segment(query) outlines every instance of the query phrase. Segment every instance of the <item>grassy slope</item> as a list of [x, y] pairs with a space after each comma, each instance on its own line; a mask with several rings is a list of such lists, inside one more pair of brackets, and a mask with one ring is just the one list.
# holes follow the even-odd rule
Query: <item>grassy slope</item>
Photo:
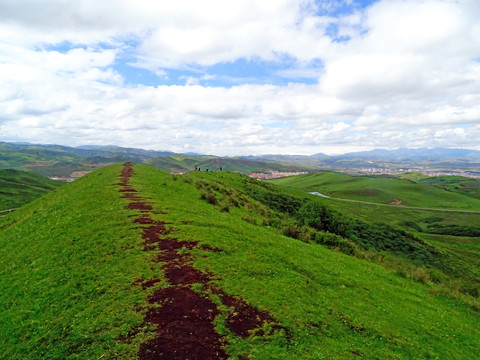
[[137, 230], [133, 230], [131, 220], [114, 185], [120, 172], [121, 166], [113, 166], [88, 175], [53, 192], [29, 204], [0, 220], [0, 332], [0, 359], [91, 359], [120, 357], [129, 358], [137, 349], [116, 339], [121, 335], [126, 335], [133, 326], [141, 323], [142, 318], [133, 308], [145, 300], [140, 288], [132, 285], [133, 279], [142, 277], [149, 272]]
[[391, 203], [395, 200], [401, 200], [401, 205], [417, 207], [428, 207], [444, 209], [480, 210], [480, 201], [464, 195], [464, 194], [451, 192], [432, 185], [420, 183], [416, 183], [407, 179], [401, 179], [393, 177], [379, 176], [353, 176], [331, 172], [322, 172], [311, 174], [277, 179], [273, 181], [276, 184], [306, 191], [317, 191], [329, 196], [338, 198], [342, 198], [387, 204]]
[[62, 183], [32, 174], [32, 173], [9, 169], [5, 170], [0, 170], [0, 211], [3, 210], [19, 207], [62, 185]]
[[[479, 222], [479, 214], [458, 213], [409, 209], [394, 207], [377, 206], [372, 204], [346, 202], [333, 199], [318, 198], [317, 201], [324, 203], [342, 213], [367, 222], [376, 222], [381, 221], [409, 232], [413, 232], [415, 236], [436, 247], [444, 257], [444, 261], [452, 271], [451, 275], [456, 279], [445, 280], [453, 283], [453, 287], [468, 289], [480, 287], [480, 238], [429, 234], [417, 231], [406, 225], [406, 221], [417, 224], [424, 232], [427, 228], [429, 219], [435, 218], [440, 225], [478, 226]], [[445, 204], [445, 198], [450, 195], [452, 200], [456, 199], [457, 203], [450, 203], [451, 208], [464, 209], [469, 207], [464, 204], [471, 202], [471, 198], [462, 194], [455, 194], [449, 191], [437, 188], [433, 185], [409, 184], [407, 190], [394, 186], [398, 181], [394, 178], [379, 178], [376, 183], [384, 182], [384, 189], [390, 192], [392, 197], [402, 199], [413, 194], [424, 201], [421, 206], [440, 208], [440, 202]], [[351, 177], [347, 175], [332, 173], [327, 173], [317, 176], [301, 176], [275, 180], [274, 183], [284, 184], [292, 188], [296, 186], [303, 190], [319, 189], [321, 182], [328, 178], [332, 181], [327, 186], [336, 186], [334, 180], [338, 180], [339, 188], [343, 188], [343, 181], [351, 180], [352, 190], [357, 186], [362, 186], [366, 184], [363, 177]], [[422, 192], [425, 186], [433, 188], [436, 193], [442, 192], [444, 193], [433, 198], [428, 197], [429, 191]], [[436, 179], [413, 173], [410, 178], [414, 178], [416, 182], [426, 179]], [[465, 182], [471, 183], [470, 179], [462, 178], [455, 180], [461, 183]], [[359, 194], [363, 191], [363, 187], [357, 190]], [[367, 181], [371, 181], [369, 176]]]
[[[225, 251], [197, 261], [197, 265], [211, 271], [218, 276], [220, 285], [230, 293], [243, 296], [248, 302], [262, 309], [267, 309], [284, 325], [291, 329], [292, 341], [281, 338], [237, 340], [229, 351], [240, 354], [240, 349], [250, 349], [252, 359], [286, 359], [355, 358], [354, 353], [363, 354], [368, 358], [421, 358], [438, 357], [461, 358], [475, 353], [478, 330], [474, 327], [479, 315], [473, 310], [447, 297], [427, 293], [436, 287], [411, 282], [377, 265], [340, 254], [315, 244], [308, 244], [279, 235], [269, 227], [252, 225], [250, 207], [262, 207], [252, 200], [246, 202], [245, 208], [230, 207], [230, 212], [221, 212], [221, 207], [198, 201], [199, 191], [181, 180], [145, 167], [138, 167], [137, 186], [145, 189], [153, 199], [156, 209], [167, 213], [161, 217], [166, 218], [178, 231], [177, 235], [221, 248]], [[240, 189], [243, 182], [251, 181], [238, 175], [225, 173], [193, 173], [186, 176], [194, 181], [202, 180], [207, 183], [215, 180], [229, 188]], [[459, 334], [458, 329], [467, 327], [474, 333]], [[158, 188], [151, 188], [152, 183], [158, 184]], [[473, 317], [465, 321], [465, 316]]]
[[[218, 318], [218, 330], [227, 336], [230, 344], [227, 351], [233, 355], [248, 352], [251, 359], [353, 359], [361, 355], [370, 359], [446, 358], [451, 359], [475, 358], [479, 345], [478, 312], [458, 301], [444, 295], [433, 285], [423, 285], [400, 277], [392, 270], [330, 250], [319, 245], [306, 243], [280, 235], [273, 228], [252, 224], [260, 221], [258, 209], [264, 208], [241, 190], [244, 185], [255, 186], [256, 182], [237, 174], [225, 173], [193, 173], [178, 178], [146, 166], [136, 166], [132, 183], [150, 197], [158, 218], [170, 222], [176, 237], [195, 240], [223, 249], [221, 253], [209, 252], [196, 260], [196, 266], [210, 271], [218, 278], [217, 283], [229, 293], [244, 297], [248, 303], [269, 311], [291, 333], [288, 338], [279, 333], [265, 337], [237, 338], [228, 333]], [[115, 185], [121, 168], [116, 165], [99, 170], [36, 201], [0, 220], [0, 307], [5, 310], [0, 313], [0, 358], [55, 359], [134, 358], [136, 347], [144, 335], [140, 332], [129, 345], [118, 341], [118, 335], [126, 335], [133, 326], [140, 324], [141, 316], [133, 310], [143, 303], [148, 291], [132, 285], [135, 279], [153, 278], [147, 256], [140, 248], [139, 232], [133, 226]], [[219, 204], [213, 205], [201, 199], [198, 184], [214, 185]], [[228, 213], [222, 204], [229, 204], [229, 196], [240, 200], [243, 205], [229, 207]], [[223, 188], [231, 192], [228, 196], [221, 192]]]
[[416, 173], [406, 173], [408, 174], [403, 174], [399, 177], [407, 179], [423, 184], [427, 184], [435, 186], [443, 189], [449, 191], [462, 194], [473, 198], [480, 199], [480, 179], [463, 177], [461, 176], [439, 176], [431, 177]]
[[199, 165], [201, 170], [205, 170], [208, 166], [210, 171], [218, 171], [221, 166], [224, 170], [231, 171], [235, 171], [247, 174], [248, 173], [260, 171], [268, 171], [268, 169], [272, 169], [282, 171], [304, 171], [310, 167], [306, 166], [270, 161], [262, 161], [239, 158], [225, 158], [213, 156], [203, 156], [195, 157], [183, 155], [173, 155], [165, 157], [158, 157], [147, 161], [146, 163], [152, 166], [165, 171], [170, 171], [175, 173], [193, 171], [196, 164]]

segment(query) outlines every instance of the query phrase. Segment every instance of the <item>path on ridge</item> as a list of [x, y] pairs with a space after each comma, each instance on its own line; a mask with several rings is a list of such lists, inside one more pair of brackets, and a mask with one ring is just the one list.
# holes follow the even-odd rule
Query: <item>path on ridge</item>
[[[236, 336], [245, 338], [251, 335], [253, 330], [261, 328], [264, 322], [273, 323], [275, 329], [281, 328], [268, 313], [259, 310], [249, 305], [241, 298], [228, 295], [217, 286], [211, 283], [213, 276], [196, 269], [193, 265], [194, 255], [187, 250], [196, 249], [207, 251], [221, 251], [221, 250], [202, 245], [195, 241], [180, 241], [170, 235], [176, 230], [166, 227], [167, 223], [152, 219], [153, 206], [131, 186], [130, 179], [134, 172], [132, 163], [125, 163], [121, 174], [120, 191], [129, 201], [127, 208], [137, 210], [138, 214], [133, 221], [141, 227], [144, 250], [155, 252], [154, 261], [160, 265], [169, 286], [154, 290], [148, 298], [149, 306], [145, 316], [145, 322], [156, 325], [155, 335], [153, 339], [141, 344], [139, 354], [141, 360], [167, 359], [172, 360], [188, 359], [193, 360], [208, 360], [227, 359], [228, 356], [224, 349], [227, 344], [226, 338], [219, 335], [215, 330], [213, 322], [220, 311], [209, 295], [216, 294], [225, 306], [231, 309], [226, 315], [225, 325]], [[143, 282], [141, 286], [146, 289], [154, 286], [163, 279], [155, 278]], [[192, 284], [202, 284], [202, 294], [193, 290]], [[242, 360], [249, 359], [244, 353]]]

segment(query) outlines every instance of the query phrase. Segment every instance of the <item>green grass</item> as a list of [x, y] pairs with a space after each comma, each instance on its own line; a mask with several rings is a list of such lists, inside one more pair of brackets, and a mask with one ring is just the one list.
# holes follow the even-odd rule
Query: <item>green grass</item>
[[335, 198], [341, 198], [385, 204], [395, 204], [416, 207], [480, 211], [480, 200], [467, 196], [463, 193], [449, 191], [427, 183], [417, 183], [412, 180], [386, 176], [354, 176], [331, 172], [316, 173], [273, 180], [273, 183], [283, 186], [310, 192], [316, 191]]
[[[427, 267], [424, 271], [432, 278], [445, 284], [454, 291], [460, 291], [478, 296], [480, 292], [480, 279], [479, 275], [480, 261], [478, 254], [480, 250], [480, 238], [477, 234], [479, 230], [479, 213], [433, 211], [418, 209], [407, 209], [393, 206], [389, 207], [369, 203], [347, 202], [334, 199], [316, 198], [316, 200], [349, 217], [370, 223], [381, 222], [414, 234], [419, 239], [434, 247], [438, 252], [443, 264], [443, 273], [438, 273]], [[452, 209], [473, 209], [477, 200], [461, 192], [455, 193], [434, 185], [446, 177], [432, 178], [419, 174], [402, 174], [409, 180], [401, 180], [391, 177], [377, 177], [351, 176], [335, 173], [321, 173], [311, 175], [286, 178], [272, 181], [276, 184], [281, 184], [291, 189], [298, 189], [302, 191], [310, 191], [314, 189], [323, 193], [330, 194], [321, 187], [332, 189], [338, 187], [338, 193], [344, 194], [345, 188], [349, 188], [349, 193], [362, 194], [368, 185], [374, 183], [378, 186], [383, 197], [387, 192], [391, 198], [404, 199], [415, 196], [418, 201], [423, 200], [416, 206], [436, 208], [440, 209], [446, 205]], [[403, 260], [389, 259], [386, 265], [396, 268], [400, 267], [400, 272], [405, 272]], [[452, 177], [447, 177], [451, 183], [475, 183], [476, 179]], [[381, 199], [379, 194], [364, 197], [372, 202], [385, 203], [385, 198]], [[433, 184], [427, 185], [419, 183], [426, 180]], [[448, 236], [448, 232], [460, 236]], [[467, 238], [463, 234], [475, 234]]]
[[142, 323], [142, 317], [134, 308], [143, 304], [145, 295], [132, 281], [145, 277], [149, 279], [151, 271], [147, 265], [138, 232], [133, 226], [115, 185], [122, 166], [117, 165], [86, 176], [55, 191], [29, 204], [0, 220], [0, 355], [1, 359], [69, 359], [132, 358], [136, 352], [135, 339], [131, 345], [119, 341], [119, 336], [126, 336], [133, 327]]
[[[288, 222], [295, 203], [305, 201], [303, 195], [228, 172], [195, 172], [181, 176], [174, 176], [143, 165], [137, 165], [131, 182], [154, 206], [153, 218], [169, 222], [174, 236], [182, 240], [193, 240], [219, 248], [222, 252], [199, 251], [194, 266], [211, 272], [217, 284], [229, 294], [241, 296], [250, 304], [270, 313], [289, 333], [280, 330], [242, 340], [226, 330], [221, 317], [216, 320], [217, 328], [228, 340], [227, 350], [234, 360], [247, 352], [250, 359], [436, 359], [473, 359], [478, 355], [480, 334], [478, 311], [433, 283], [421, 283], [402, 276], [395, 270], [324, 247], [313, 242], [305, 242], [282, 235], [282, 228], [273, 224]], [[142, 315], [134, 310], [142, 307], [149, 291], [133, 284], [139, 279], [148, 279], [161, 272], [158, 267], [151, 270], [150, 254], [141, 251], [140, 231], [132, 225], [131, 211], [125, 209], [116, 184], [122, 166], [114, 165], [92, 173], [47, 195], [0, 220], [0, 309], [0, 358], [92, 359], [107, 358], [135, 359], [139, 343], [148, 335], [141, 331], [129, 344], [119, 340], [142, 322]], [[292, 207], [272, 206], [280, 198]], [[456, 252], [454, 245], [445, 250]]]
[[403, 174], [401, 178], [409, 179], [419, 183], [424, 184], [432, 185], [437, 187], [451, 192], [458, 193], [464, 195], [469, 196], [476, 199], [480, 199], [480, 179], [474, 178], [470, 178], [459, 176], [440, 176], [430, 177], [423, 175], [414, 173], [412, 174]]
[[[261, 214], [264, 206], [251, 198], [242, 189], [250, 189], [258, 183], [235, 174], [221, 173], [193, 173], [183, 177], [175, 177], [138, 166], [137, 186], [147, 192], [157, 210], [167, 213], [161, 217], [168, 220], [177, 229], [176, 236], [192, 239], [223, 249], [223, 253], [211, 254], [196, 261], [198, 266], [211, 271], [219, 278], [218, 283], [229, 293], [242, 296], [251, 304], [270, 311], [279, 321], [291, 331], [292, 339], [276, 336], [269, 338], [231, 339], [230, 353], [239, 354], [247, 348], [252, 359], [341, 359], [356, 358], [355, 353], [373, 359], [406, 358], [460, 358], [472, 356], [478, 349], [478, 332], [474, 325], [478, 320], [477, 312], [461, 302], [445, 295], [433, 284], [425, 285], [403, 278], [395, 271], [327, 249], [322, 246], [285, 237], [270, 227], [255, 225], [245, 219], [249, 217], [259, 223], [254, 214]], [[209, 190], [217, 196], [217, 205], [198, 200], [210, 184]], [[232, 197], [244, 203], [238, 207], [232, 205], [227, 212], [222, 210], [222, 203], [232, 203]], [[470, 327], [474, 334], [458, 334], [458, 329]], [[198, 189], [181, 179], [206, 184]], [[233, 188], [239, 192], [227, 195], [227, 190]], [[467, 314], [473, 317], [465, 322], [463, 317]], [[158, 184], [158, 188], [151, 188], [152, 183]]]
[[210, 171], [217, 171], [221, 168], [227, 171], [238, 172], [246, 174], [254, 172], [269, 171], [266, 169], [275, 169], [279, 171], [304, 171], [310, 168], [309, 166], [292, 164], [273, 161], [264, 161], [252, 160], [241, 158], [227, 158], [212, 156], [198, 156], [194, 157], [185, 155], [170, 155], [172, 156], [158, 157], [146, 161], [145, 163], [162, 170], [174, 173], [183, 173], [193, 171], [197, 164], [204, 172], [208, 166]]
[[27, 172], [10, 169], [6, 169], [4, 170], [0, 170], [0, 211], [19, 207], [39, 197], [48, 192], [57, 188], [62, 185], [62, 183]]

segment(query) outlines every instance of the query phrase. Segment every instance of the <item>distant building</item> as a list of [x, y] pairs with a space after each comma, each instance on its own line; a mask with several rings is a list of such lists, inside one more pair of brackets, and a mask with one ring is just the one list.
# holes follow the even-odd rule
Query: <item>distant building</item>
[[75, 180], [74, 178], [58, 177], [48, 177], [49, 179], [57, 181], [70, 182], [71, 182]]
[[265, 179], [272, 179], [285, 177], [290, 176], [302, 175], [303, 174], [308, 174], [308, 172], [287, 172], [271, 171], [268, 173], [252, 173], [248, 175], [250, 178]]

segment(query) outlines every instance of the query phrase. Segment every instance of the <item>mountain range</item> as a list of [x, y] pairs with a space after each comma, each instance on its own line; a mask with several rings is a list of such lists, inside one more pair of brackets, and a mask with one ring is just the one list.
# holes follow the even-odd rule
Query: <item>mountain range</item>
[[24, 143], [14, 143], [0, 142], [0, 168], [12, 168], [32, 171], [42, 175], [57, 176], [67, 176], [76, 171], [89, 171], [109, 164], [126, 161], [149, 164], [160, 169], [172, 172], [183, 172], [192, 170], [196, 164], [204, 169], [208, 167], [214, 170], [222, 168], [245, 173], [274, 170], [281, 171], [314, 171], [323, 169], [336, 170], [347, 170], [367, 168], [376, 168], [407, 169], [418, 170], [419, 166], [439, 170], [456, 170], [480, 172], [480, 151], [465, 149], [433, 148], [408, 149], [404, 148], [393, 150], [376, 149], [371, 151], [355, 152], [332, 156], [320, 153], [312, 155], [249, 155], [233, 157], [224, 157], [194, 153], [180, 154], [165, 150], [161, 151], [127, 148], [111, 145], [106, 146], [96, 145], [90, 145], [75, 147], [56, 145], [44, 145]]

